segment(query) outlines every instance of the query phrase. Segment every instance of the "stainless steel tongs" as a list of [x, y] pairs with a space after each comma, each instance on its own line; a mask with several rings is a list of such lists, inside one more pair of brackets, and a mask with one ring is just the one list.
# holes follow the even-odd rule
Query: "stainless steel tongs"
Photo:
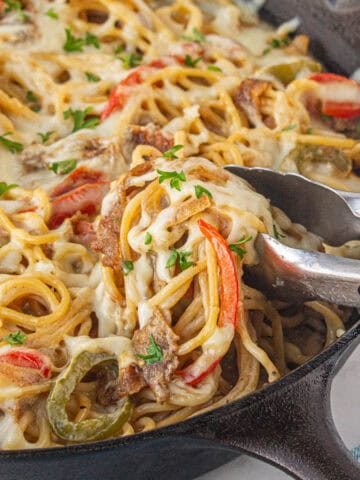
[[[259, 265], [246, 270], [247, 282], [263, 291], [271, 297], [293, 303], [297, 303], [317, 299], [345, 306], [360, 306], [360, 261], [317, 252], [311, 252], [286, 246], [268, 234], [259, 234], [254, 244], [260, 257]], [[360, 240], [360, 194], [346, 192], [335, 190], [310, 180], [300, 175], [291, 173], [285, 174], [262, 168], [247, 168], [230, 164], [226, 169], [244, 179], [260, 193], [271, 200], [272, 204], [285, 212], [293, 222], [302, 224], [309, 230], [321, 236], [328, 245], [339, 246], [350, 240]]]

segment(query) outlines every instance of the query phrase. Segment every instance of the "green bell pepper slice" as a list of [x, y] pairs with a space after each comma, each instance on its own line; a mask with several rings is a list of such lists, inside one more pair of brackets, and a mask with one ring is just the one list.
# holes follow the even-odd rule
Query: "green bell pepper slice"
[[51, 426], [56, 434], [61, 438], [68, 441], [77, 442], [85, 442], [99, 440], [106, 438], [117, 432], [130, 417], [132, 410], [132, 403], [128, 397], [121, 399], [116, 406], [115, 411], [104, 414], [97, 418], [83, 420], [79, 422], [74, 422], [70, 421], [66, 412], [66, 406], [76, 386], [91, 369], [99, 364], [112, 362], [117, 363], [115, 355], [102, 352], [94, 352], [84, 351], [74, 357], [64, 373], [55, 381], [48, 397], [46, 406], [48, 418]]

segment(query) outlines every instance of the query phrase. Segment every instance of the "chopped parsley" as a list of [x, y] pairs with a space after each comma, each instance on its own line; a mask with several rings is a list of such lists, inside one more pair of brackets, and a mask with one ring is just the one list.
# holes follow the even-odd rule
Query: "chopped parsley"
[[20, 22], [24, 23], [27, 19], [28, 18], [26, 14], [24, 13], [23, 8], [23, 7], [20, 1], [3, 0], [6, 6], [5, 13], [7, 13], [13, 11], [17, 11], [18, 13], [18, 17]]
[[308, 128], [306, 133], [310, 135], [313, 134], [313, 128]]
[[322, 113], [321, 112], [321, 116], [320, 114], [322, 120], [325, 121], [331, 118], [329, 115]]
[[198, 62], [200, 62], [202, 59], [202, 57], [197, 57], [199, 58], [194, 59], [189, 55], [188, 54], [185, 56], [185, 60], [184, 62], [186, 66], [193, 68], [195, 68]]
[[93, 46], [98, 49], [100, 48], [100, 44], [98, 38], [94, 35], [89, 32], [86, 32], [85, 40], [84, 38], [74, 36], [69, 28], [66, 28], [65, 31], [66, 35], [66, 39], [63, 48], [65, 51], [72, 52], [83, 52], [83, 46]]
[[122, 45], [119, 45], [114, 48], [114, 55], [116, 56], [123, 52], [125, 49], [126, 48]]
[[75, 132], [81, 129], [94, 129], [100, 122], [100, 118], [97, 116], [91, 116], [90, 118], [86, 118], [92, 111], [92, 107], [86, 107], [84, 111], [78, 110], [73, 110], [70, 108], [63, 112], [64, 119], [73, 118], [73, 128], [72, 132]]
[[290, 131], [297, 128], [297, 126], [298, 125], [294, 124], [283, 128], [282, 131]]
[[13, 154], [22, 152], [24, 148], [23, 144], [22, 144], [18, 142], [12, 141], [4, 137], [6, 137], [13, 134], [11, 132], [7, 132], [0, 136], [0, 143], [2, 144]]
[[67, 174], [71, 172], [76, 168], [77, 164], [77, 159], [68, 159], [70, 160], [66, 160], [52, 163], [50, 167], [49, 166], [49, 170], [53, 171], [55, 174], [62, 175]]
[[89, 82], [93, 82], [95, 83], [100, 81], [101, 80], [100, 77], [95, 74], [91, 72], [85, 72], [85, 74]]
[[160, 184], [164, 182], [165, 180], [170, 179], [170, 187], [175, 189], [179, 191], [181, 191], [181, 183], [179, 182], [184, 182], [186, 181], [186, 177], [184, 172], [182, 171], [179, 173], [175, 171], [167, 172], [168, 171], [163, 171], [158, 169], [157, 172], [160, 176], [159, 177], [159, 182]]
[[263, 50], [263, 55], [266, 55], [270, 53], [272, 49], [276, 49], [285, 47], [289, 45], [291, 41], [290, 40], [290, 39], [286, 37], [284, 38], [274, 38], [269, 42], [270, 46]]
[[52, 134], [55, 132], [53, 131], [49, 131], [45, 133], [38, 132], [37, 135], [39, 135], [41, 139], [41, 141], [43, 144], [47, 142]]
[[8, 184], [5, 182], [0, 182], [0, 197], [5, 193], [11, 189], [18, 187], [18, 185], [16, 184]]
[[25, 340], [27, 337], [27, 335], [22, 333], [19, 329], [16, 333], [12, 333], [6, 336], [4, 336], [2, 340], [6, 341], [7, 342], [11, 345], [14, 345], [23, 344]]
[[137, 352], [136, 356], [141, 359], [146, 363], [152, 364], [161, 362], [163, 359], [163, 352], [161, 347], [156, 343], [153, 335], [151, 335], [150, 338], [150, 344], [147, 348], [147, 355], [139, 354]]
[[174, 266], [177, 262], [178, 259], [179, 261], [179, 265], [181, 270], [183, 271], [195, 264], [194, 263], [193, 261], [188, 261], [187, 258], [192, 255], [192, 252], [181, 252], [175, 249], [173, 249], [171, 254], [167, 261], [166, 266], [166, 268], [170, 268]]
[[184, 145], [176, 145], [163, 153], [163, 156], [164, 158], [177, 159], [176, 152], [184, 148]]
[[359, 123], [356, 127], [356, 129], [355, 129], [357, 133], [360, 133], [360, 125]]
[[218, 72], [222, 72], [222, 69], [219, 67], [215, 65], [209, 65], [207, 68], [208, 70]]
[[244, 236], [240, 238], [237, 242], [234, 243], [229, 245], [229, 249], [235, 253], [239, 256], [241, 260], [243, 259], [246, 253], [246, 249], [241, 246], [245, 245], [248, 242], [252, 240], [252, 236], [245, 237], [245, 234]]
[[135, 53], [130, 53], [132, 54], [128, 54], [121, 57], [120, 58], [121, 61], [124, 69], [128, 69], [136, 67], [141, 63], [143, 58], [142, 56]]
[[201, 44], [205, 44], [206, 40], [204, 34], [200, 32], [197, 28], [194, 28], [193, 31], [193, 35], [191, 36], [182, 36], [182, 39], [192, 42], [197, 42]]
[[203, 194], [207, 195], [211, 200], [213, 198], [211, 192], [204, 187], [200, 185], [196, 185], [194, 186], [196, 198], [200, 199]]
[[54, 19], [58, 19], [59, 17], [57, 13], [52, 9], [50, 8], [46, 13], [45, 11], [45, 15], [46, 15], [50, 18]]
[[152, 235], [148, 232], [146, 232], [145, 239], [145, 245], [150, 245], [152, 241]]
[[130, 272], [134, 270], [134, 265], [132, 261], [129, 261], [127, 260], [122, 262], [122, 270], [124, 275], [127, 276]]
[[39, 104], [39, 100], [37, 96], [31, 91], [27, 91], [26, 96], [26, 100], [30, 103], [30, 107], [33, 111], [37, 112], [41, 110], [41, 105]]
[[274, 236], [276, 240], [281, 240], [281, 238], [285, 238], [287, 236], [279, 232], [276, 225], [274, 223], [273, 225], [273, 230]]

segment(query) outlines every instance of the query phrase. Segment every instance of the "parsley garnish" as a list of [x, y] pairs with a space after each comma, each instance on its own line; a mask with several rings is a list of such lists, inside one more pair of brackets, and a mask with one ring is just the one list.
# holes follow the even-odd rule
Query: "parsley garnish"
[[121, 61], [124, 69], [128, 69], [136, 67], [142, 62], [143, 57], [140, 55], [133, 53], [129, 54], [128, 54], [121, 57], [120, 58]]
[[145, 245], [147, 245], [151, 244], [152, 240], [152, 235], [148, 232], [146, 232], [145, 239]]
[[186, 180], [185, 173], [182, 171], [179, 173], [175, 171], [170, 172], [164, 171], [158, 169], [157, 172], [160, 176], [159, 177], [159, 182], [160, 184], [164, 182], [165, 180], [170, 179], [170, 187], [175, 189], [179, 191], [181, 191], [181, 183], [179, 182], [185, 182]]
[[53, 19], [58, 19], [59, 17], [57, 13], [52, 9], [50, 9], [44, 14]]
[[213, 198], [211, 192], [202, 186], [200, 185], [195, 185], [194, 188], [195, 188], [195, 192], [196, 198], [200, 199], [203, 194], [207, 195], [211, 200]]
[[18, 17], [20, 22], [24, 23], [27, 19], [27, 15], [23, 12], [23, 7], [20, 1], [3, 0], [6, 5], [5, 14], [14, 10], [18, 12]]
[[184, 148], [184, 145], [175, 145], [175, 146], [171, 148], [165, 152], [163, 153], [163, 157], [166, 158], [175, 159], [179, 158], [174, 154], [178, 151]]
[[311, 135], [312, 133], [313, 135], [313, 128], [308, 128], [307, 130], [307, 134]]
[[70, 29], [66, 27], [65, 31], [66, 35], [66, 39], [64, 44], [63, 47], [64, 50], [70, 52], [81, 52], [83, 51], [84, 41], [82, 38], [78, 38], [73, 36]]
[[150, 344], [147, 348], [147, 355], [143, 355], [137, 353], [136, 356], [143, 360], [146, 363], [152, 364], [161, 362], [163, 359], [163, 352], [160, 346], [156, 343], [153, 335], [151, 335], [150, 338]]
[[11, 345], [23, 344], [24, 342], [27, 337], [27, 335], [22, 333], [19, 329], [16, 333], [12, 333], [2, 338], [4, 339], [1, 339], [7, 342]]
[[193, 35], [191, 36], [182, 36], [182, 39], [193, 42], [197, 42], [201, 44], [204, 44], [206, 41], [204, 34], [200, 32], [197, 28], [194, 28], [193, 31]]
[[119, 45], [114, 48], [114, 55], [116, 56], [123, 52], [125, 49], [126, 48], [122, 45]]
[[85, 74], [89, 82], [95, 82], [95, 83], [100, 81], [101, 80], [100, 77], [95, 74], [91, 72], [85, 72]]
[[273, 230], [274, 236], [276, 240], [281, 240], [279, 239], [284, 238], [287, 236], [279, 232], [275, 224], [273, 224]]
[[122, 264], [122, 270], [125, 276], [127, 276], [130, 272], [134, 270], [134, 265], [132, 261], [123, 261]]
[[24, 148], [23, 144], [16, 142], [10, 140], [6, 138], [5, 137], [12, 134], [11, 132], [7, 132], [0, 136], [0, 143], [2, 144], [13, 154], [22, 152]]
[[173, 249], [171, 254], [167, 261], [166, 266], [166, 268], [170, 268], [175, 265], [178, 259], [179, 259], [179, 261], [180, 269], [183, 271], [195, 264], [194, 263], [193, 261], [187, 261], [187, 257], [191, 256], [193, 252], [181, 252], [175, 249]]
[[185, 60], [184, 62], [186, 66], [194, 68], [201, 59], [202, 61], [202, 57], [197, 57], [199, 58], [194, 59], [189, 55], [188, 54], [185, 56]]
[[360, 133], [360, 125], [359, 123], [356, 127], [356, 132], [359, 133]]
[[215, 65], [209, 65], [207, 68], [208, 70], [218, 72], [222, 72], [222, 69], [219, 67]]
[[274, 38], [269, 42], [271, 46], [272, 47], [267, 47], [267, 48], [263, 50], [263, 55], [266, 55], [270, 53], [272, 49], [282, 48], [289, 45], [290, 43], [290, 39], [288, 38]]
[[92, 107], [86, 107], [83, 111], [79, 110], [75, 110], [75, 111], [70, 108], [63, 112], [64, 119], [72, 118], [74, 123], [72, 132], [75, 132], [81, 129], [87, 129], [85, 128], [94, 129], [100, 122], [100, 118], [97, 116], [93, 116], [87, 119], [86, 118], [92, 111]]
[[282, 131], [290, 131], [297, 128], [297, 125], [293, 124], [283, 128]]
[[31, 110], [38, 112], [41, 108], [41, 107], [38, 102], [39, 100], [35, 94], [31, 91], [27, 91], [26, 96], [26, 100], [33, 105], [30, 105]]
[[0, 197], [5, 193], [11, 189], [18, 187], [18, 185], [16, 184], [8, 184], [5, 182], [0, 182]]
[[54, 172], [56, 174], [62, 175], [67, 174], [71, 172], [76, 168], [77, 164], [77, 159], [68, 159], [70, 160], [66, 160], [52, 163], [48, 170], [50, 170]]
[[252, 240], [252, 236], [245, 237], [245, 234], [244, 236], [240, 238], [237, 242], [234, 243], [229, 245], [229, 249], [238, 255], [242, 261], [246, 253], [246, 249], [241, 247], [240, 245], [243, 245], [248, 242]]
[[85, 45], [90, 46], [92, 45], [93, 46], [98, 49], [100, 48], [100, 44], [98, 38], [94, 35], [89, 32], [86, 32], [85, 41]]
[[85, 39], [78, 37], [73, 36], [72, 32], [68, 27], [65, 30], [66, 35], [66, 39], [63, 48], [65, 51], [72, 52], [83, 52], [83, 48], [86, 44], [86, 46], [93, 46], [98, 49], [100, 48], [100, 44], [98, 38], [94, 35], [89, 32], [86, 32]]
[[43, 144], [47, 142], [48, 141], [50, 136], [55, 132], [53, 131], [49, 131], [45, 133], [38, 132], [37, 135], [39, 135], [41, 139], [41, 141]]
[[332, 118], [328, 115], [323, 113], [320, 114], [322, 115], [320, 115], [323, 121], [325, 121], [329, 119], [330, 118]]

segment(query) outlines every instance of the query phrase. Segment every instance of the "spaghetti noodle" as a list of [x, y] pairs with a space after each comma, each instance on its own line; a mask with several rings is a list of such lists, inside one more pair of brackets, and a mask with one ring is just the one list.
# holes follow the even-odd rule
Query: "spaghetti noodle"
[[[276, 30], [259, 21], [253, 7], [224, 0], [179, 0], [171, 2], [133, 0], [1, 2], [0, 35], [0, 140], [2, 175], [0, 186], [0, 407], [0, 444], [3, 449], [39, 448], [127, 435], [179, 422], [201, 411], [231, 402], [278, 378], [315, 355], [344, 332], [352, 314], [349, 309], [316, 301], [297, 306], [270, 300], [243, 282], [243, 267], [258, 263], [254, 242], [258, 233], [269, 232], [288, 245], [356, 257], [357, 241], [337, 249], [323, 245], [321, 239], [287, 217], [243, 181], [220, 168], [229, 163], [298, 172], [340, 189], [360, 191], [360, 183], [354, 171], [360, 158], [359, 129], [359, 86], [344, 77], [321, 73], [322, 67], [308, 53], [308, 37], [295, 35], [296, 21], [287, 22]], [[324, 85], [337, 94], [330, 103]]]

